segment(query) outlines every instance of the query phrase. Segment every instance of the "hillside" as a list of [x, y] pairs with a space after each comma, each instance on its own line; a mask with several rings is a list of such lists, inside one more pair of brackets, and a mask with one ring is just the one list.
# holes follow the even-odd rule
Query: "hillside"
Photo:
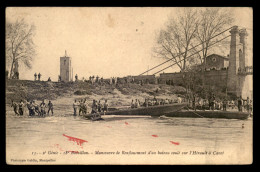
[[10, 104], [12, 99], [17, 102], [21, 100], [21, 99], [41, 101], [44, 99], [47, 100], [52, 100], [60, 104], [64, 98], [71, 98], [63, 102], [66, 104], [71, 104], [74, 99], [86, 98], [89, 103], [91, 103], [92, 99], [102, 100], [106, 99], [110, 100], [110, 104], [113, 106], [124, 106], [129, 105], [132, 99], [140, 99], [141, 102], [146, 98], [153, 98], [153, 96], [160, 98], [169, 98], [174, 99], [176, 94], [184, 94], [186, 90], [182, 87], [178, 86], [172, 86], [161, 84], [162, 85], [148, 84], [142, 86], [138, 84], [134, 84], [130, 83], [126, 84], [111, 85], [107, 84], [100, 85], [96, 83], [92, 85], [86, 82], [72, 82], [68, 83], [58, 82], [34, 81], [24, 80], [6, 80], [6, 104]]

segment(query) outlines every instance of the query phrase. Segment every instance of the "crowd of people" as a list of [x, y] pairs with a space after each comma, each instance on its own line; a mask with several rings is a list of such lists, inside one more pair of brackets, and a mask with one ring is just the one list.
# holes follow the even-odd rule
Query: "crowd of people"
[[[35, 116], [37, 112], [38, 116], [43, 117], [47, 114], [48, 114], [48, 116], [50, 111], [53, 116], [53, 104], [50, 100], [48, 104], [45, 103], [44, 100], [39, 104], [37, 104], [34, 100], [30, 101], [25, 101], [25, 103], [22, 99], [19, 103], [17, 103], [12, 100], [11, 107], [13, 107], [13, 108], [15, 115], [23, 116], [24, 114], [25, 108], [27, 108], [29, 113], [29, 116]], [[48, 109], [47, 111], [46, 113], [46, 109]]]
[[192, 103], [191, 107], [195, 110], [197, 109], [202, 110], [220, 110], [227, 111], [227, 107], [229, 109], [237, 109], [241, 112], [246, 110], [248, 112], [252, 112], [252, 108], [253, 102], [247, 96], [247, 99], [242, 99], [241, 95], [240, 97], [239, 97], [235, 100], [230, 100], [224, 99], [222, 100], [218, 99], [218, 100], [216, 99], [214, 94], [210, 96], [209, 99], [205, 99], [198, 97], [196, 97], [194, 96], [191, 102]]
[[[78, 113], [80, 117], [81, 114], [87, 114], [87, 111], [88, 105], [86, 101], [86, 99], [82, 99], [78, 101], [76, 100], [74, 101], [73, 106], [74, 112], [74, 116], [77, 116]], [[101, 100], [98, 101], [94, 99], [91, 106], [91, 114], [93, 114], [97, 113], [104, 112], [104, 113], [108, 111], [108, 103], [106, 99], [102, 105]]]
[[169, 99], [167, 98], [163, 99], [159, 99], [154, 96], [154, 98], [153, 99], [145, 98], [144, 102], [141, 103], [139, 99], [132, 100], [131, 105], [130, 107], [133, 108], [146, 107], [159, 105], [163, 105], [177, 103], [181, 103], [185, 100], [179, 96], [178, 95], [177, 99]]

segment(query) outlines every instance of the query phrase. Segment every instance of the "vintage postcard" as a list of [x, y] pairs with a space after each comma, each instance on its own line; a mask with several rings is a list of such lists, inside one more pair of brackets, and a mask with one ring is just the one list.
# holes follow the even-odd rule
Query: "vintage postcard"
[[12, 165], [50, 165], [63, 164], [82, 165], [99, 164], [129, 165], [136, 164], [148, 165], [203, 164], [252, 164], [253, 160], [253, 19], [253, 8], [244, 7], [78, 7], [6, 7], [6, 58], [6, 163]]

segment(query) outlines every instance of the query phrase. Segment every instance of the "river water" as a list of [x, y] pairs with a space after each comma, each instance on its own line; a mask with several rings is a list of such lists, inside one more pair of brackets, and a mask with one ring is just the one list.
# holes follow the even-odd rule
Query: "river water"
[[[105, 116], [103, 121], [91, 121], [79, 116], [75, 117], [71, 116], [53, 116], [42, 118], [37, 118], [19, 117], [7, 114], [6, 119], [6, 162], [12, 164], [242, 164], [247, 164], [252, 162], [252, 119], [243, 120], [229, 119], [187, 118], [173, 118], [165, 117], [155, 118], [151, 117], [117, 116]], [[85, 140], [79, 144], [78, 139]], [[83, 152], [79, 154], [73, 154], [73, 152]]]

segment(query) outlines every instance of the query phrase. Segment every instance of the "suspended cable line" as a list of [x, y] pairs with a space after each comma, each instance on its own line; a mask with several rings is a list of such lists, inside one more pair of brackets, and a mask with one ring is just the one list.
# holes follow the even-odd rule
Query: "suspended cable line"
[[[180, 53], [174, 57], [169, 59], [169, 60], [166, 61], [158, 65], [153, 67], [150, 69], [140, 74], [139, 75], [139, 76], [144, 74], [162, 65], [181, 55], [185, 53], [186, 52], [181, 52], [183, 53]], [[225, 30], [214, 36], [213, 36], [207, 40], [202, 42], [202, 43], [199, 44], [187, 50], [188, 51], [189, 51], [199, 46], [200, 45], [201, 45], [206, 42], [216, 37], [229, 30], [233, 27], [233, 26]]]
[[[203, 50], [202, 48], [201, 50], [197, 51], [191, 55], [190, 55], [187, 57], [186, 58], [186, 59], [184, 59], [181, 60], [172, 64], [169, 66], [153, 74], [154, 75], [160, 72], [165, 70], [166, 69], [167, 69], [176, 64], [179, 62], [184, 61], [182, 60], [187, 60], [187, 59], [188, 58], [194, 55]], [[232, 35], [229, 35], [225, 37], [220, 40], [219, 40], [212, 44], [206, 47], [207, 48], [208, 48], [223, 40], [231, 36]]]

